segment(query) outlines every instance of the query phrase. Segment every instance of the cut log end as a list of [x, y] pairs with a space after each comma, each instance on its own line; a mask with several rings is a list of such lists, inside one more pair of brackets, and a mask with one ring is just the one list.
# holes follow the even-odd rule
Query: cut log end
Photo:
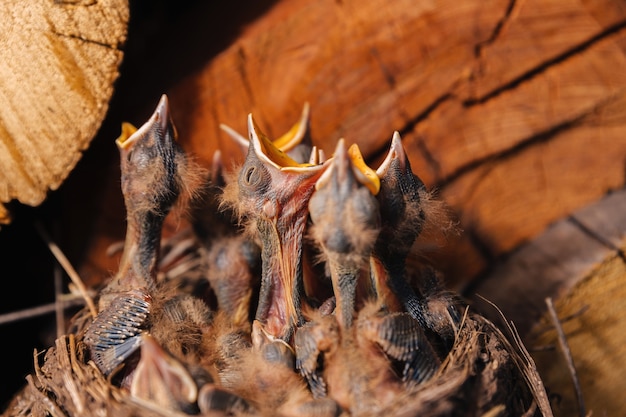
[[[9, 47], [3, 49], [0, 58], [5, 63], [0, 70], [0, 96], [4, 104], [0, 110], [0, 171], [4, 174], [0, 178], [0, 204], [16, 200], [23, 204], [37, 206], [44, 201], [49, 191], [57, 189], [70, 173], [97, 132], [106, 114], [123, 54], [120, 48], [125, 41], [129, 16], [128, 0], [108, 0], [96, 2], [47, 2], [39, 4], [15, 2], [0, 7], [0, 12], [6, 17], [0, 25], [1, 30]], [[0, 225], [11, 222], [7, 207], [3, 206], [0, 210]]]

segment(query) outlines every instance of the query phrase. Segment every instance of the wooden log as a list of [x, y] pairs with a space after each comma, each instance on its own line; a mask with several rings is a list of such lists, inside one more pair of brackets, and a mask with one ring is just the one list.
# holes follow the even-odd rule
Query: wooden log
[[31, 206], [37, 206], [44, 200], [49, 190], [56, 190], [74, 167], [98, 130], [107, 110], [123, 55], [121, 48], [125, 40], [129, 15], [127, 0], [107, 0], [103, 1], [77, 0], [73, 1], [37, 2], [10, 1], [0, 4], [0, 29], [3, 39], [3, 46], [0, 55], [0, 125], [0, 224], [10, 222], [10, 214], [2, 204], [15, 200]]
[[563, 298], [577, 285], [596, 270], [606, 260], [618, 256], [626, 238], [626, 188], [608, 195], [597, 202], [581, 209], [553, 224], [535, 239], [520, 247], [507, 258], [495, 263], [492, 272], [473, 284], [471, 291], [474, 298], [478, 295], [485, 297], [501, 307], [506, 317], [513, 321], [523, 337], [528, 337], [530, 330], [546, 311], [545, 298], [550, 297], [556, 300]]
[[[476, 306], [486, 306], [476, 295], [483, 296], [500, 306], [507, 318], [513, 321], [531, 350], [548, 391], [561, 399], [554, 405], [555, 415], [569, 416], [578, 414], [578, 404], [571, 376], [557, 342], [557, 334], [546, 310], [545, 298], [554, 299], [576, 369], [586, 409], [596, 415], [620, 414], [623, 409], [623, 376], [626, 370], [623, 359], [625, 352], [626, 271], [624, 255], [626, 244], [626, 189], [622, 189], [597, 202], [577, 211], [552, 225], [542, 234], [517, 250], [510, 258], [497, 264], [494, 269], [473, 291]], [[484, 313], [495, 320], [498, 315], [492, 309], [485, 308]]]
[[245, 134], [245, 115], [250, 111], [271, 136], [283, 133], [297, 118], [304, 101], [311, 103], [311, 131], [314, 142], [329, 154], [340, 137], [359, 144], [372, 165], [376, 166], [386, 151], [393, 130], [400, 130], [415, 172], [431, 187], [436, 187], [458, 216], [464, 233], [433, 259], [452, 285], [462, 285], [484, 273], [493, 261], [542, 232], [548, 224], [623, 185], [623, 161], [626, 155], [623, 97], [626, 80], [623, 72], [614, 69], [626, 67], [623, 42], [626, 31], [626, 13], [619, 2], [569, 2], [565, 0], [513, 2], [480, 2], [421, 4], [344, 1], [340, 3], [300, 1], [278, 2], [264, 15], [244, 28], [238, 38], [216, 57], [171, 89], [172, 104], [184, 145], [209, 165], [213, 152], [218, 148], [238, 162], [242, 157], [236, 147], [218, 127], [223, 122]]
[[[567, 295], [556, 301], [556, 305], [575, 368], [585, 410], [596, 415], [618, 415], [624, 411], [624, 374], [626, 370], [623, 359], [626, 352], [626, 343], [624, 311], [626, 311], [626, 270], [623, 251], [626, 246], [626, 240], [622, 242], [622, 256], [613, 254], [602, 261], [589, 275], [584, 277]], [[556, 416], [573, 416], [579, 411], [578, 401], [572, 377], [566, 365], [565, 358], [558, 344], [555, 329], [544, 316], [540, 323], [536, 326], [531, 343], [537, 348], [553, 347], [553, 349], [543, 349], [534, 353], [536, 363], [549, 390], [560, 397], [560, 401], [554, 406]]]

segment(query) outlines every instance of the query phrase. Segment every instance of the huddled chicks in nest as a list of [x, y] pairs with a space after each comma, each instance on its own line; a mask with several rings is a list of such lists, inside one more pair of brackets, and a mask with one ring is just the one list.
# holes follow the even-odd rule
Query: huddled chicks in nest
[[301, 120], [284, 136], [271, 141], [248, 115], [248, 139], [224, 126], [246, 153], [245, 160], [234, 174], [225, 173], [217, 152], [204, 205], [189, 211], [198, 214], [195, 227], [204, 254], [209, 291], [184, 292], [175, 282], [159, 279], [161, 232], [165, 218], [175, 204], [189, 205], [205, 177], [176, 142], [176, 132], [169, 113], [167, 96], [163, 96], [151, 118], [139, 130], [126, 124], [117, 142], [121, 157], [121, 186], [127, 211], [127, 235], [118, 274], [99, 292], [99, 315], [85, 326], [82, 338], [96, 367], [115, 384], [127, 390], [134, 401], [178, 413], [216, 415], [269, 415], [302, 416], [379, 415], [415, 394], [438, 373], [453, 347], [466, 312], [462, 301], [443, 290], [435, 272], [427, 267], [415, 272], [404, 267], [415, 242], [426, 227], [444, 227], [441, 206], [412, 171], [398, 133], [394, 133], [386, 158], [375, 171], [365, 163], [357, 145], [348, 146], [341, 138], [329, 159], [307, 137], [308, 105], [304, 109]]

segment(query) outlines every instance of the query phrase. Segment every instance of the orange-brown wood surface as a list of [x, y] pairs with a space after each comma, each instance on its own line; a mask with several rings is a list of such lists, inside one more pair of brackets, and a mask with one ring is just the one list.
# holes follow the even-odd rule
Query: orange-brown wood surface
[[[342, 2], [299, 0], [269, 3], [248, 20], [232, 18], [231, 41], [203, 39], [210, 51], [211, 41], [223, 45], [217, 52], [175, 71], [180, 75], [163, 89], [169, 96], [182, 144], [208, 166], [216, 148], [236, 162], [243, 158], [235, 143], [218, 127], [221, 122], [246, 135], [246, 115], [251, 112], [271, 137], [285, 132], [297, 119], [305, 102], [311, 105], [310, 127], [313, 141], [330, 155], [338, 138], [358, 143], [374, 168], [385, 154], [393, 131], [400, 131], [414, 171], [452, 207], [463, 232], [432, 257], [451, 285], [463, 286], [485, 272], [494, 260], [540, 233], [548, 224], [624, 185], [624, 163], [626, 156], [624, 97], [626, 57], [624, 53], [626, 30], [626, 7], [619, 2], [534, 1], [442, 2]], [[105, 246], [122, 237], [110, 233], [111, 224], [124, 216], [105, 213], [89, 247], [85, 274], [114, 270], [117, 260], [101, 256]], [[204, 6], [184, 10], [174, 26], [166, 29], [169, 49], [182, 48], [191, 34], [181, 35], [179, 29], [214, 21]], [[140, 101], [142, 110], [119, 115], [121, 119], [140, 123], [157, 99]], [[108, 194], [118, 193], [113, 167]], [[158, 58], [147, 56], [149, 65], [158, 66]], [[203, 46], [189, 42], [190, 54]], [[147, 86], [133, 86], [140, 92]]]
[[626, 9], [620, 2], [534, 1], [515, 2], [501, 1], [439, 2], [341, 2], [301, 0], [277, 3], [264, 14], [243, 28], [240, 34], [226, 49], [171, 88], [172, 103], [184, 144], [208, 163], [217, 147], [238, 160], [241, 154], [218, 126], [223, 122], [245, 134], [246, 116], [250, 111], [271, 136], [283, 133], [297, 118], [304, 101], [310, 104], [312, 140], [330, 154], [339, 138], [358, 143], [375, 167], [385, 152], [394, 129], [401, 133], [415, 172], [431, 187], [436, 187], [458, 216], [464, 233], [436, 258], [451, 283], [466, 282], [481, 274], [493, 260], [541, 232], [549, 223], [623, 185], [626, 154], [624, 96], [626, 59], [624, 51]]
[[[236, 6], [198, 1], [180, 5], [164, 0], [148, 5], [131, 4], [131, 16], [125, 60], [107, 118], [82, 161], [43, 210], [28, 214], [0, 233], [14, 237], [32, 218], [43, 217], [87, 284], [92, 285], [111, 275], [119, 260], [104, 253], [111, 244], [123, 239], [125, 214], [119, 187], [118, 155], [114, 143], [123, 120], [142, 125], [163, 93], [168, 93], [181, 144], [208, 166], [217, 148], [234, 161], [242, 160], [240, 151], [219, 127], [222, 122], [245, 134], [247, 113], [252, 112], [259, 125], [272, 137], [283, 133], [296, 121], [306, 101], [311, 105], [311, 137], [329, 155], [339, 138], [358, 143], [371, 165], [377, 167], [387, 150], [393, 131], [400, 131], [414, 171], [450, 205], [462, 232], [431, 257], [451, 287], [471, 292], [493, 276], [488, 273], [498, 261], [542, 233], [551, 224], [624, 185], [626, 156], [626, 4], [616, 0], [409, 1], [305, 0], [245, 2]], [[23, 246], [5, 243], [10, 259]], [[170, 221], [167, 233], [182, 229], [184, 222]]]

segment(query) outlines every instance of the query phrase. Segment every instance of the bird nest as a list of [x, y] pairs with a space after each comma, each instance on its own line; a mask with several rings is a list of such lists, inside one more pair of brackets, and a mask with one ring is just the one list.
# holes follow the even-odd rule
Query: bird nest
[[[225, 173], [217, 152], [205, 194], [196, 193], [203, 177], [177, 143], [165, 95], [151, 118], [140, 130], [126, 124], [117, 143], [121, 153], [122, 188], [128, 213], [128, 230], [119, 271], [98, 293], [98, 304], [77, 313], [67, 334], [44, 352], [34, 354], [34, 371], [4, 413], [8, 416], [151, 415], [270, 416], [552, 416], [546, 393], [533, 362], [513, 328], [507, 327], [508, 335], [441, 287], [437, 274], [428, 267], [407, 269], [405, 259], [415, 256], [415, 242], [442, 226], [441, 206], [411, 170], [398, 134], [394, 135], [388, 156], [377, 171], [367, 167], [355, 144], [347, 149], [342, 139], [330, 159], [311, 145], [307, 130], [308, 106], [296, 126], [282, 137], [272, 141], [263, 134], [249, 115], [249, 140], [225, 127], [242, 148], [246, 161], [234, 174]], [[180, 243], [161, 248], [159, 241], [163, 221], [176, 201], [188, 204], [188, 196], [202, 202], [190, 210], [195, 237], [192, 245]], [[171, 260], [184, 252], [194, 254], [181, 263], [190, 266], [173, 272]]]
[[[425, 383], [409, 389], [391, 405], [374, 413], [365, 413], [361, 415], [398, 416], [502, 416], [506, 415], [527, 416], [536, 415], [538, 400], [547, 405], [547, 398], [541, 396], [543, 387], [529, 357], [510, 344], [497, 327], [482, 317], [473, 315], [465, 318], [453, 348], [435, 376]], [[14, 399], [7, 415], [18, 416], [64, 416], [97, 415], [131, 416], [178, 415], [175, 411], [163, 408], [154, 403], [131, 396], [128, 391], [112, 384], [89, 359], [87, 348], [73, 333], [56, 340], [55, 346], [48, 349], [42, 359], [40, 354], [35, 354], [35, 372], [27, 377], [27, 385]], [[208, 415], [254, 415], [253, 411], [232, 411], [222, 412], [213, 411]]]

